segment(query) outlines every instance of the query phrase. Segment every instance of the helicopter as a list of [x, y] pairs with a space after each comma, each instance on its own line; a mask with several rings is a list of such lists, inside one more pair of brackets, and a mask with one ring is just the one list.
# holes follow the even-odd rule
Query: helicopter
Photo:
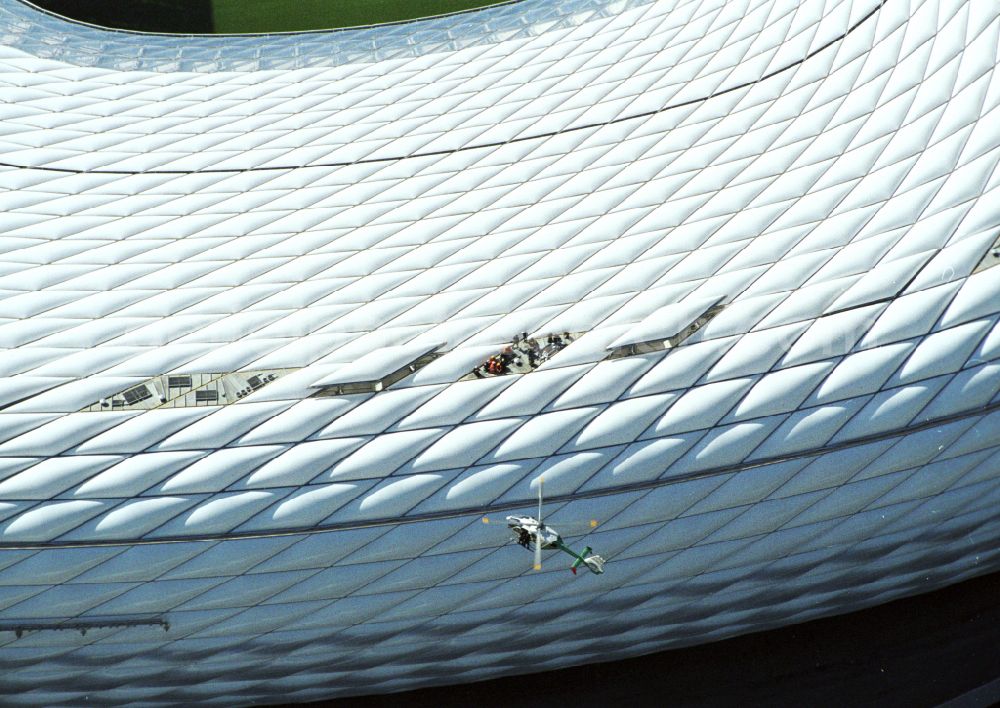
[[[507, 523], [517, 543], [527, 549], [534, 548], [534, 570], [541, 570], [541, 550], [546, 549], [557, 549], [570, 555], [575, 559], [570, 569], [575, 576], [580, 565], [584, 565], [595, 574], [603, 574], [605, 560], [600, 555], [590, 555], [593, 549], [587, 545], [582, 553], [578, 553], [565, 544], [557, 531], [551, 527], [544, 524], [542, 514], [542, 479], [539, 477], [538, 519], [528, 516], [506, 516]], [[592, 527], [597, 522], [591, 522]]]

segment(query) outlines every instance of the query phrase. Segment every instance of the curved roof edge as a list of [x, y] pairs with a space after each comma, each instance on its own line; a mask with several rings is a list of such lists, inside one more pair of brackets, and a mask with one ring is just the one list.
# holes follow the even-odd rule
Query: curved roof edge
[[[484, 7], [420, 19], [358, 27], [265, 34], [207, 35], [147, 33], [101, 27], [66, 18], [31, 4], [28, 0], [0, 0], [0, 31], [5, 37], [4, 45], [38, 57], [75, 65], [124, 71], [193, 72], [283, 70], [402, 59], [537, 36], [544, 33], [618, 15], [632, 9], [652, 4], [653, 0], [510, 0]], [[677, 5], [686, 5], [692, 0], [674, 0]]]

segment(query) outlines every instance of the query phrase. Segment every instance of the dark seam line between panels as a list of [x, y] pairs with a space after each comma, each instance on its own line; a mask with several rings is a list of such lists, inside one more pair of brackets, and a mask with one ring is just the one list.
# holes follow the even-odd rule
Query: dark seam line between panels
[[632, 115], [620, 117], [603, 122], [581, 125], [554, 131], [512, 138], [508, 140], [434, 151], [412, 153], [408, 155], [362, 159], [351, 161], [298, 165], [221, 169], [179, 170], [80, 170], [68, 168], [41, 167], [0, 162], [0, 167], [73, 174], [100, 174], [123, 175], [163, 174], [183, 175], [194, 174], [233, 174], [272, 171], [285, 171], [314, 168], [335, 168], [355, 165], [388, 163], [409, 159], [444, 156], [474, 150], [501, 147], [510, 144], [549, 138], [568, 133], [613, 125], [627, 121], [645, 118], [667, 111], [704, 102], [710, 99], [752, 86], [796, 67], [843, 39], [876, 14], [888, 0], [881, 0], [878, 5], [840, 35], [814, 50], [801, 59], [756, 79], [698, 98]]
[[[194, 542], [207, 542], [307, 535], [397, 525], [473, 516], [483, 516], [499, 512], [533, 508], [538, 500], [524, 499], [481, 507], [468, 507], [404, 516], [345, 522], [308, 528], [291, 528], [266, 531], [233, 532], [214, 534], [114, 540], [28, 542], [0, 543], [0, 550], [38, 550], [64, 548], [131, 546]], [[693, 480], [731, 474], [788, 461], [822, 455], [913, 434], [973, 417], [1000, 411], [1000, 399], [984, 406], [917, 424], [821, 447], [674, 476], [547, 497], [546, 502], [553, 504], [610, 496], [671, 486]]]

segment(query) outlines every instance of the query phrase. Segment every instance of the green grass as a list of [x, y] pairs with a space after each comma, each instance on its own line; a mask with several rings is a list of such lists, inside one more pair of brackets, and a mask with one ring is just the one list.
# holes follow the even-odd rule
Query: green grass
[[496, 0], [212, 0], [215, 33], [256, 33], [324, 29], [391, 22], [447, 13], [495, 4]]

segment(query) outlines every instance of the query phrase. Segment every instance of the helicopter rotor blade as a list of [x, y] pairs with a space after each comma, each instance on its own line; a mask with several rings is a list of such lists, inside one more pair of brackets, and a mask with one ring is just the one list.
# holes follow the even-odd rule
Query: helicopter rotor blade
[[540, 571], [542, 567], [541, 553], [542, 547], [542, 512], [543, 494], [542, 489], [543, 481], [543, 477], [538, 477], [538, 525], [536, 529], [535, 544], [534, 571]]
[[558, 521], [553, 524], [558, 527], [558, 532], [563, 536], [584, 536], [595, 531], [600, 524], [597, 520], [581, 521], [573, 520], [575, 521]]
[[543, 488], [543, 477], [538, 477], [538, 517], [537, 517], [540, 527], [543, 521], [542, 516]]

